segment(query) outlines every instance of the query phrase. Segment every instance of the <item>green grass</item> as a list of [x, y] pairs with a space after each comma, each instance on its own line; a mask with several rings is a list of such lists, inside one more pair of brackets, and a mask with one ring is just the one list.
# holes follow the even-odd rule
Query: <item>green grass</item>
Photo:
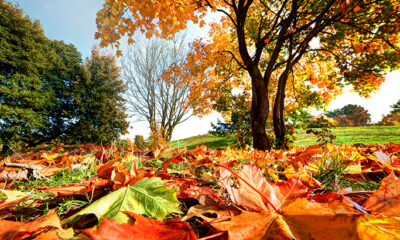
[[[374, 143], [400, 142], [400, 126], [367, 126], [363, 127], [339, 127], [331, 130], [336, 137], [333, 143], [340, 144], [346, 144], [365, 143], [363, 144]], [[210, 149], [226, 148], [230, 146], [234, 140], [234, 136], [222, 137], [214, 136], [210, 134], [204, 134], [206, 135], [201, 135], [171, 142], [171, 147], [176, 148], [185, 148], [191, 149], [196, 147], [196, 145], [207, 145]], [[298, 130], [296, 145], [299, 146], [305, 146], [315, 144], [317, 143], [317, 138], [311, 134], [307, 134], [305, 130]]]
[[198, 145], [207, 145], [209, 148], [214, 149], [224, 148], [228, 147], [232, 144], [234, 140], [234, 136], [230, 136], [224, 137], [214, 136], [210, 134], [203, 134], [205, 135], [200, 135], [180, 140], [172, 141], [171, 143], [171, 147], [173, 148], [177, 148], [181, 149], [185, 147], [188, 149], [192, 149], [196, 147]]

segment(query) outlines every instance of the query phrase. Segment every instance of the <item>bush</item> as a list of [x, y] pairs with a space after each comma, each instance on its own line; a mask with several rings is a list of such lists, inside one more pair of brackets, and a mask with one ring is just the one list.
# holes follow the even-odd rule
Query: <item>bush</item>
[[338, 126], [338, 122], [335, 120], [331, 118], [322, 116], [317, 116], [310, 118], [306, 121], [307, 123], [307, 128], [321, 128], [328, 127], [326, 128], [334, 127]]
[[143, 136], [141, 135], [135, 135], [134, 144], [138, 149], [145, 149], [147, 146], [147, 144]]
[[396, 112], [384, 116], [380, 122], [379, 121], [378, 125], [388, 126], [391, 126], [400, 125], [400, 112]]

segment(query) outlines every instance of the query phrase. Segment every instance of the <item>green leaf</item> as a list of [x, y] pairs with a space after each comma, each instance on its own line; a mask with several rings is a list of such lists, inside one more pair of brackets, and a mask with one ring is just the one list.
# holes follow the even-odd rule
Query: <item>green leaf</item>
[[175, 190], [167, 188], [164, 184], [166, 182], [157, 177], [150, 178], [145, 178], [130, 187], [124, 187], [103, 197], [69, 218], [62, 222], [74, 224], [82, 215], [89, 214], [95, 214], [99, 220], [101, 220], [100, 216], [103, 216], [109, 219], [115, 219], [119, 224], [124, 223], [128, 223], [131, 221], [129, 217], [120, 211], [127, 211], [139, 214], [143, 214], [149, 217], [153, 217], [161, 220], [171, 213], [180, 213], [179, 205], [180, 203], [177, 199]]

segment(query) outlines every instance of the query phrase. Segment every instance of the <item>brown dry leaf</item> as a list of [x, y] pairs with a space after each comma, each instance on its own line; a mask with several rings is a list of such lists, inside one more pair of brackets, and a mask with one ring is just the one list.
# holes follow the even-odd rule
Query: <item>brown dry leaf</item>
[[215, 205], [195, 205], [189, 209], [187, 213], [182, 219], [182, 221], [186, 221], [193, 217], [200, 217], [205, 220], [209, 222], [210, 222], [216, 219], [215, 218], [207, 217], [206, 214], [215, 214], [217, 217], [217, 219], [229, 219], [240, 213], [241, 211], [236, 208], [220, 207], [219, 207]]
[[0, 172], [0, 181], [4, 182], [8, 181], [6, 182], [17, 180], [27, 180], [28, 178], [28, 170], [26, 169], [19, 169], [18, 171], [8, 172], [9, 171], [4, 171]]
[[63, 197], [70, 196], [83, 195], [83, 196], [88, 192], [89, 186], [85, 185], [86, 184], [75, 183], [71, 183], [69, 184], [65, 184], [60, 186], [52, 187], [45, 187], [37, 188], [37, 189], [49, 192], [55, 195], [55, 197]]
[[58, 164], [52, 165], [39, 171], [40, 174], [46, 177], [52, 176], [56, 174], [58, 172], [64, 169], [65, 167], [65, 165], [60, 163]]
[[383, 215], [388, 216], [395, 216], [400, 217], [400, 180], [393, 172], [381, 181], [381, 185], [377, 191], [364, 203], [363, 207], [369, 210], [374, 213]]
[[52, 229], [62, 229], [58, 215], [53, 212], [35, 221], [26, 223], [17, 222], [6, 220], [0, 220], [0, 239], [14, 240], [21, 239], [29, 238], [44, 231]]

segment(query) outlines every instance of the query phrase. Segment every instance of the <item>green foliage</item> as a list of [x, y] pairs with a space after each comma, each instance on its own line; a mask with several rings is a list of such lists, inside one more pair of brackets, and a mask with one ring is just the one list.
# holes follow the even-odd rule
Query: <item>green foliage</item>
[[379, 183], [373, 181], [369, 181], [365, 179], [361, 180], [357, 180], [347, 179], [345, 175], [349, 172], [349, 166], [351, 165], [351, 161], [346, 160], [339, 151], [332, 154], [334, 155], [325, 154], [316, 164], [318, 168], [316, 173], [312, 176], [316, 179], [321, 182], [324, 186], [325, 191], [329, 192], [332, 191], [337, 191], [340, 189], [348, 187], [352, 187], [353, 190], [358, 190], [362, 191], [369, 190], [375, 190], [379, 187]]
[[127, 132], [128, 124], [126, 120], [127, 116], [124, 105], [125, 101], [122, 95], [127, 88], [120, 77], [120, 70], [116, 65], [114, 56], [110, 55], [101, 55], [97, 49], [93, 49], [91, 57], [86, 59], [86, 62], [83, 67], [83, 78], [80, 83], [79, 94], [77, 101], [79, 111], [77, 121], [72, 128], [70, 133], [75, 141], [82, 142], [104, 143], [108, 144]]
[[251, 147], [252, 143], [250, 112], [248, 108], [248, 93], [243, 93], [238, 95], [234, 95], [230, 87], [224, 89], [222, 94], [217, 100], [213, 107], [216, 111], [223, 112], [229, 116], [229, 122], [221, 122], [219, 119], [216, 125], [212, 123], [211, 125], [213, 129], [210, 133], [217, 136], [224, 136], [232, 134], [235, 138], [235, 140], [232, 144], [231, 147], [239, 149], [245, 149]]
[[324, 145], [328, 143], [332, 143], [333, 141], [336, 137], [333, 133], [330, 128], [326, 127], [324, 127], [319, 130], [309, 129], [305, 132], [308, 134], [314, 134], [317, 138], [317, 143], [320, 145]]
[[58, 206], [56, 210], [57, 214], [61, 216], [66, 214], [70, 211], [72, 210], [76, 210], [84, 206], [88, 203], [87, 201], [79, 200], [77, 200], [71, 197], [72, 198], [68, 198], [64, 199], [63, 200]]
[[59, 171], [54, 175], [47, 178], [41, 178], [43, 179], [33, 177], [30, 179], [22, 181], [15, 180], [13, 184], [19, 187], [23, 190], [28, 190], [32, 187], [53, 187], [68, 183], [78, 183], [83, 180], [87, 180], [91, 176], [96, 175], [96, 171], [94, 165], [88, 165], [84, 167], [75, 168], [72, 170], [68, 167], [61, 171]]
[[325, 115], [329, 117], [333, 118], [338, 122], [340, 126], [365, 126], [369, 124], [371, 120], [370, 115], [366, 109], [361, 106], [352, 104], [348, 104], [341, 108], [342, 109], [337, 109], [332, 111], [328, 111]]
[[6, 151], [12, 146], [15, 150], [18, 145], [25, 144], [32, 146], [53, 140], [84, 143], [91, 142], [99, 142], [109, 143], [120, 135], [125, 133], [128, 125], [123, 107], [124, 101], [122, 97], [125, 87], [119, 76], [119, 71], [112, 56], [100, 56], [97, 50], [93, 51], [92, 57], [82, 66], [81, 55], [74, 46], [57, 40], [51, 41], [44, 34], [38, 21], [33, 22], [11, 3], [0, 0], [0, 125], [0, 144], [4, 145], [2, 152]]
[[343, 158], [340, 153], [336, 153], [332, 156], [328, 154], [321, 158], [317, 164], [318, 168], [318, 171], [313, 177], [325, 185], [324, 189], [328, 191], [336, 191], [340, 189], [344, 179], [344, 176], [348, 171], [349, 164], [345, 164], [345, 160]]
[[168, 188], [164, 185], [166, 181], [162, 180], [156, 176], [151, 178], [145, 178], [136, 183], [132, 186], [128, 187], [124, 187], [119, 189], [94, 202], [84, 209], [64, 221], [64, 223], [70, 223], [74, 224], [82, 215], [91, 213], [96, 215], [100, 220], [100, 216], [103, 216], [109, 219], [115, 219], [119, 224], [130, 222], [130, 218], [120, 211], [129, 211], [134, 213], [141, 214], [159, 219], [163, 219], [168, 215], [172, 213], [180, 213], [179, 206], [180, 203], [176, 196], [176, 191]]
[[140, 149], [145, 149], [147, 146], [147, 144], [143, 136], [141, 135], [135, 135], [134, 143], [137, 148]]
[[44, 107], [49, 104], [48, 100], [51, 92], [48, 87], [44, 84], [42, 76], [48, 73], [48, 69], [51, 64], [48, 59], [51, 55], [50, 42], [45, 36], [39, 22], [38, 21], [32, 22], [28, 17], [24, 16], [22, 10], [17, 8], [11, 3], [0, 0], [0, 120], [0, 142], [4, 144], [26, 142], [30, 141], [37, 128], [45, 126], [47, 123], [45, 116], [49, 111]]
[[392, 109], [390, 113], [391, 114], [392, 114], [400, 112], [400, 98], [396, 103], [390, 106]]
[[76, 101], [81, 87], [80, 80], [83, 74], [81, 66], [81, 55], [75, 47], [74, 45], [55, 40], [51, 42], [52, 51], [56, 54], [51, 59], [51, 68], [49, 68], [49, 73], [43, 76], [45, 85], [50, 89], [51, 94], [48, 100], [51, 104], [47, 104], [45, 108], [48, 112], [45, 117], [47, 123], [45, 127], [39, 128], [38, 133], [34, 137], [37, 141], [37, 143], [46, 142], [56, 139], [59, 141], [71, 141], [70, 130], [78, 116], [78, 105]]
[[353, 104], [347, 104], [341, 108], [326, 112], [325, 116], [326, 115], [327, 117], [334, 118], [343, 115], [348, 115], [352, 114], [354, 110], [358, 108], [362, 108], [362, 106]]

